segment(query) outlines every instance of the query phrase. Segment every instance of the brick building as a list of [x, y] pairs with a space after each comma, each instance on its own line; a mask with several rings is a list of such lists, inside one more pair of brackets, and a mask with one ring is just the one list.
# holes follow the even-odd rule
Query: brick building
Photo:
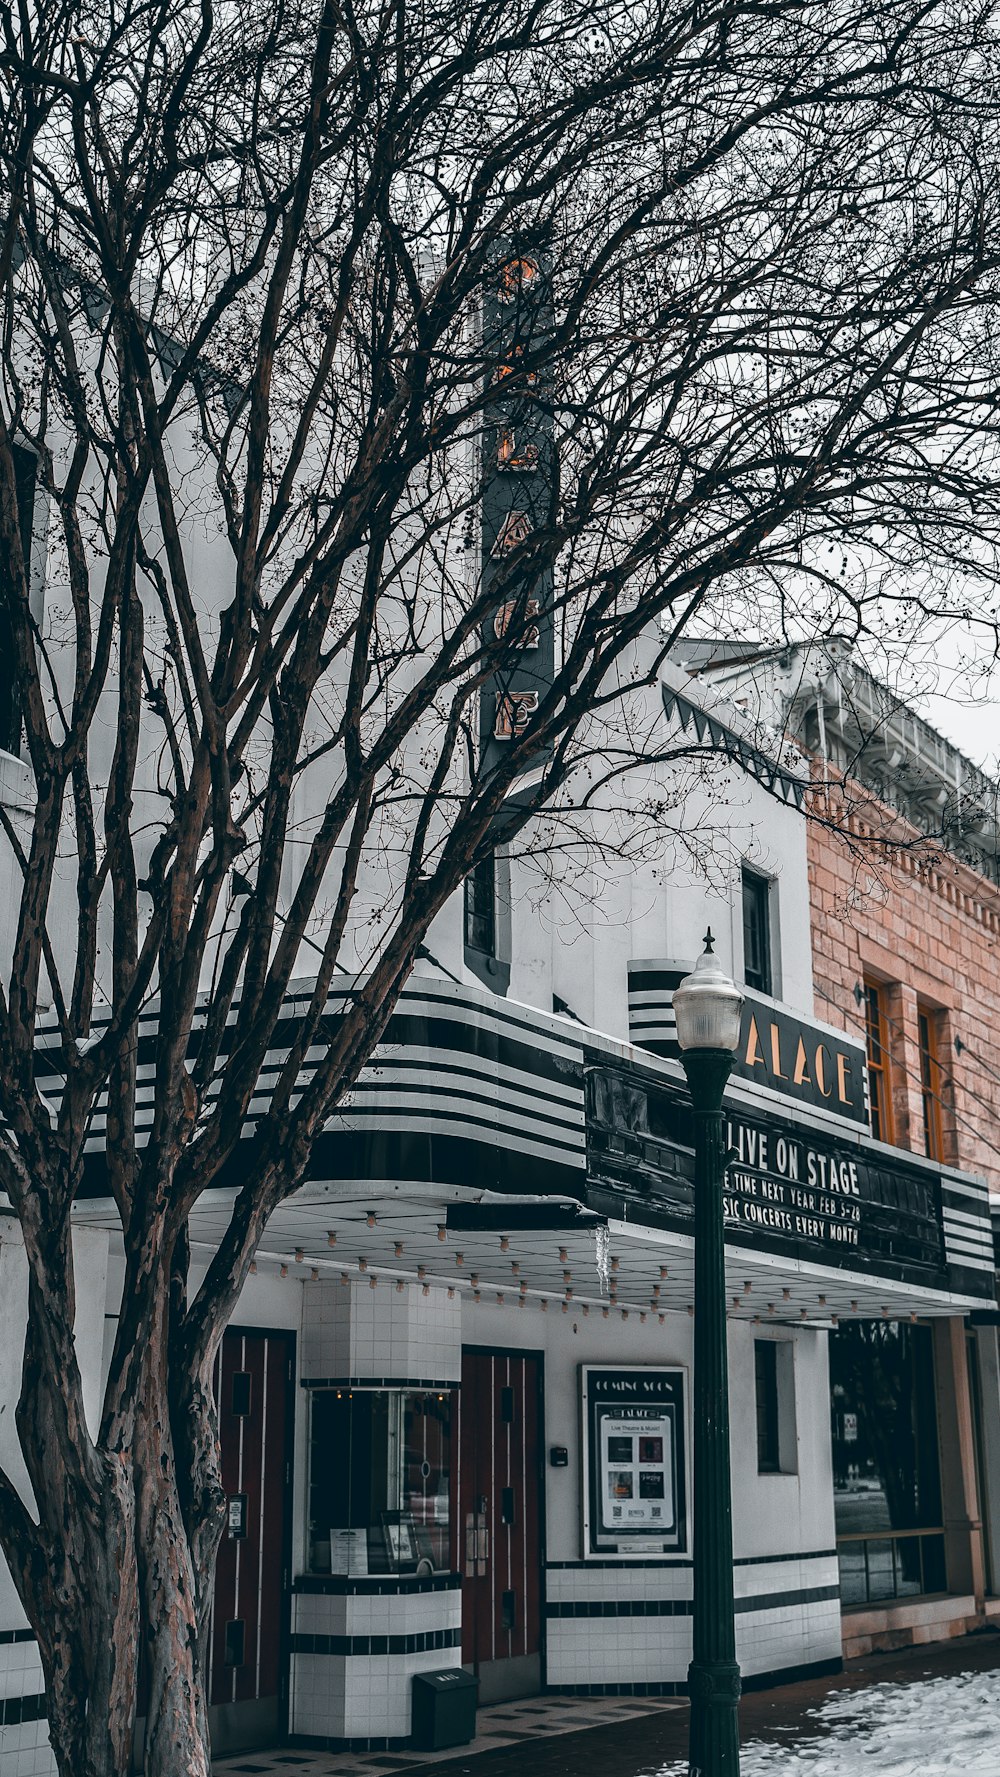
[[[753, 719], [811, 754], [816, 784], [808, 838], [815, 1015], [866, 1045], [872, 1135], [933, 1163], [986, 1179], [1000, 1209], [1000, 1006], [997, 788], [949, 743], [866, 672], [844, 645], [829, 643], [776, 652], [744, 645], [686, 650], [687, 667], [740, 704]], [[830, 1338], [836, 1506], [847, 1654], [961, 1630], [970, 1599], [979, 1615], [991, 1616], [1000, 1581], [998, 1371], [995, 1317], [973, 1315], [913, 1330], [908, 1387], [933, 1399], [933, 1415], [905, 1427], [913, 1443], [915, 1480], [905, 1503], [871, 1486], [879, 1454], [854, 1461], [873, 1378], [837, 1377], [848, 1347], [841, 1334]], [[993, 1263], [964, 1208], [961, 1183], [942, 1182], [942, 1214], [973, 1268]], [[915, 1564], [913, 1534], [929, 1500], [942, 1535], [934, 1562]], [[880, 1376], [883, 1408], [895, 1384]]]

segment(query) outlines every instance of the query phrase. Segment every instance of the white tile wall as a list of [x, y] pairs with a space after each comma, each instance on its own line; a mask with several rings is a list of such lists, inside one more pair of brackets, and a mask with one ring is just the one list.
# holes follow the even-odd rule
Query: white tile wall
[[293, 1595], [293, 1630], [298, 1633], [337, 1635], [406, 1635], [459, 1627], [461, 1620], [461, 1593], [457, 1590], [414, 1594], [366, 1596], [345, 1596], [301, 1593]]
[[47, 1724], [43, 1721], [0, 1727], [0, 1777], [55, 1777], [56, 1771], [55, 1759], [48, 1741]]
[[461, 1372], [461, 1302], [457, 1296], [450, 1301], [446, 1289], [430, 1288], [425, 1296], [421, 1285], [408, 1283], [401, 1292], [381, 1281], [374, 1290], [364, 1277], [345, 1285], [326, 1277], [304, 1286], [301, 1366], [303, 1378], [347, 1377], [399, 1379], [409, 1377], [440, 1381], [458, 1380]]
[[682, 1682], [691, 1656], [691, 1620], [685, 1617], [596, 1618], [552, 1619], [547, 1624], [547, 1682], [554, 1685]]
[[25, 1695], [37, 1695], [44, 1690], [41, 1662], [36, 1643], [31, 1641], [0, 1645], [0, 1699]]
[[345, 1659], [295, 1653], [292, 1657], [292, 1692], [290, 1730], [293, 1734], [343, 1738], [401, 1738], [410, 1735], [412, 1676], [416, 1672], [442, 1669], [460, 1665], [460, 1649], [431, 1650], [406, 1656], [352, 1656]]
[[295, 1653], [291, 1657], [289, 1729], [291, 1733], [327, 1737], [343, 1737], [345, 1713], [345, 1663], [325, 1656]]
[[549, 1601], [588, 1601], [612, 1599], [629, 1600], [684, 1600], [692, 1597], [692, 1572], [690, 1566], [664, 1566], [655, 1568], [627, 1567], [612, 1569], [596, 1567], [548, 1568], [545, 1579], [546, 1595]]
[[[551, 1685], [684, 1682], [691, 1653], [691, 1617], [551, 1618], [547, 1624], [547, 1673]], [[748, 1676], [840, 1658], [841, 1625], [838, 1599], [744, 1612], [737, 1617], [737, 1656], [743, 1672]]]

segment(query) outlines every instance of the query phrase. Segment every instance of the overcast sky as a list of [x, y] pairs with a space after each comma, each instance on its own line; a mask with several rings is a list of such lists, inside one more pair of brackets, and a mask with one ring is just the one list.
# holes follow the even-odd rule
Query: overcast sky
[[872, 637], [860, 651], [869, 670], [996, 782], [1000, 776], [1000, 663], [993, 659], [992, 637], [983, 626], [972, 630], [952, 619], [940, 626], [896, 641], [885, 639], [880, 647]]

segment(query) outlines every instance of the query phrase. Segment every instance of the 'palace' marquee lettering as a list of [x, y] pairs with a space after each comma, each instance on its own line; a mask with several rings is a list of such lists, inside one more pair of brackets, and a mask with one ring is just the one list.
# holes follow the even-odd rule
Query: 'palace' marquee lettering
[[[789, 1020], [772, 1016], [765, 1022], [760, 1012], [749, 1008], [742, 1035], [742, 1065], [751, 1074], [759, 1069], [761, 1078], [776, 1086], [781, 1082], [789, 1082], [797, 1088], [812, 1088], [821, 1100], [826, 1100], [838, 1108], [853, 1108], [857, 1097], [857, 1084], [854, 1079], [855, 1067], [851, 1053], [842, 1047], [834, 1048], [827, 1040], [789, 1027]], [[766, 1034], [766, 1050], [761, 1030]]]

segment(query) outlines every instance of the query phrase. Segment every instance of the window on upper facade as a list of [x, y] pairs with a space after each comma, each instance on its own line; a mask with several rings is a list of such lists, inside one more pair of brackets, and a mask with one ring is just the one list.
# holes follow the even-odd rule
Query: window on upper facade
[[[0, 584], [0, 750], [16, 754], [20, 750], [21, 714], [15, 661], [11, 615], [12, 587]], [[22, 549], [26, 564], [30, 564], [35, 485], [36, 460], [31, 453], [15, 445], [13, 449], [17, 500]]]
[[942, 1072], [938, 1056], [938, 1014], [930, 1007], [918, 1003], [918, 1031], [924, 1151], [929, 1158], [941, 1162], [944, 1158], [942, 1120]]
[[791, 1340], [754, 1340], [754, 1368], [757, 1456], [758, 1474], [795, 1473], [797, 1466], [794, 1385], [794, 1348]]
[[776, 1348], [774, 1341], [756, 1340], [754, 1344], [756, 1425], [758, 1473], [777, 1473], [779, 1468], [778, 1403]]
[[771, 880], [744, 866], [742, 873], [742, 898], [744, 954], [744, 980], [749, 987], [770, 996], [773, 992], [771, 929]]
[[866, 977], [863, 986], [866, 1023], [866, 1040], [872, 1131], [876, 1139], [889, 1143], [894, 1141], [894, 1127], [892, 1107], [891, 1052], [889, 1036], [890, 1028], [885, 1006], [885, 989], [881, 984]]
[[465, 921], [465, 947], [489, 956], [497, 955], [496, 878], [496, 854], [489, 853], [477, 863], [465, 881], [464, 901]]

